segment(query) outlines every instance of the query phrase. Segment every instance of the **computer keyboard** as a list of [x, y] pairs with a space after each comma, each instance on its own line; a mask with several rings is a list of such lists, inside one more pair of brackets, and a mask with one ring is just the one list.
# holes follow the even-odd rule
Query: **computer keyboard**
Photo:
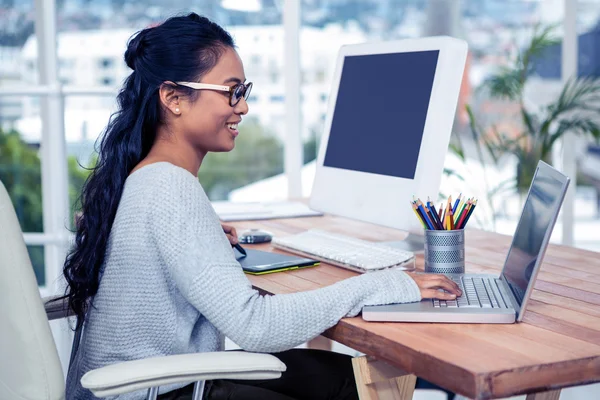
[[272, 243], [275, 247], [307, 257], [320, 260], [324, 262], [359, 272], [367, 272], [391, 268], [406, 270], [412, 270], [416, 267], [414, 253], [351, 237], [314, 229], [286, 237], [274, 237]]
[[503, 287], [497, 285], [494, 279], [465, 276], [449, 276], [459, 287], [464, 294], [454, 300], [444, 300], [432, 299], [434, 307], [463, 308], [509, 308], [504, 299], [508, 295], [504, 291]]

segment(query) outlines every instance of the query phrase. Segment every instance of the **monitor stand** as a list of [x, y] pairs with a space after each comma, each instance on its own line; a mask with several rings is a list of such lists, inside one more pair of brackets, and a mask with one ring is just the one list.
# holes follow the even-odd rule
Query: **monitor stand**
[[420, 252], [424, 252], [424, 235], [409, 233], [405, 239], [399, 241], [381, 242], [380, 243], [390, 247], [397, 248], [402, 250], [409, 251], [416, 253]]

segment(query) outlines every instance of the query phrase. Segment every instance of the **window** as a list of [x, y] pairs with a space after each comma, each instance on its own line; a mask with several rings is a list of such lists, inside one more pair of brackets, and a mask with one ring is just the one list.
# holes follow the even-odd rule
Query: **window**
[[[583, 150], [577, 160], [577, 184], [576, 199], [577, 205], [574, 210], [574, 241], [576, 246], [600, 252], [600, 231], [596, 228], [600, 222], [600, 187], [598, 177], [598, 169], [595, 165], [600, 158], [600, 148], [595, 141], [589, 138], [585, 139], [578, 138], [576, 144], [579, 148]], [[577, 20], [578, 48], [577, 60], [578, 76], [582, 78], [600, 78], [600, 59], [598, 49], [600, 49], [600, 2], [592, 0], [577, 0]], [[556, 64], [560, 65], [561, 49], [555, 48], [552, 56], [559, 58]]]
[[[18, 2], [5, 2], [0, 13], [0, 180], [6, 188], [16, 211], [22, 231], [27, 234], [39, 235], [44, 233], [43, 216], [40, 146], [42, 122], [34, 116], [39, 110], [39, 97], [29, 97], [10, 94], [2, 95], [2, 89], [9, 87], [21, 87], [37, 82], [37, 50], [35, 45], [33, 0], [23, 0]], [[46, 282], [44, 255], [44, 246], [28, 246], [38, 284], [44, 286]]]
[[301, 84], [304, 85], [308, 83], [309, 83], [310, 78], [311, 74], [310, 71], [306, 71], [306, 70], [301, 72]]
[[[78, 67], [73, 81], [80, 85], [85, 84], [112, 87], [120, 85], [131, 72], [122, 59], [125, 45], [130, 36], [139, 30], [160, 23], [168, 16], [184, 14], [191, 11], [201, 13], [224, 27], [235, 39], [237, 50], [245, 66], [248, 80], [254, 82], [254, 89], [249, 101], [254, 104], [262, 93], [269, 93], [281, 74], [281, 61], [270, 68], [275, 80], [261, 68], [268, 58], [281, 59], [284, 53], [266, 52], [256, 45], [267, 38], [282, 35], [281, 12], [275, 2], [264, 2], [260, 11], [248, 11], [226, 8], [219, 2], [201, 1], [205, 6], [199, 7], [191, 2], [187, 9], [166, 0], [119, 0], [123, 6], [117, 13], [112, 1], [92, 1], [89, 6], [63, 7], [58, 8], [58, 47], [68, 49], [66, 43], [71, 40], [83, 43], [87, 50], [85, 54], [75, 55]], [[268, 128], [260, 124], [265, 119], [257, 115], [254, 123], [246, 117], [239, 128], [242, 134], [238, 137], [235, 149], [231, 153], [209, 154], [204, 161], [198, 177], [211, 200], [223, 200], [232, 195], [244, 197], [245, 186], [283, 171], [283, 127]], [[106, 125], [110, 114], [114, 109], [115, 94], [111, 96], [97, 96], [93, 98], [78, 96], [67, 96], [65, 100], [66, 133], [68, 157], [72, 156], [87, 162], [94, 157], [93, 143]], [[236, 165], [254, 164], [254, 169], [238, 169]], [[257, 107], [250, 109], [250, 114], [268, 112]], [[70, 175], [70, 179], [80, 188], [80, 179]], [[256, 157], [262, 160], [258, 163], [251, 161]], [[114, 49], [123, 49], [116, 55]]]
[[64, 59], [59, 59], [59, 69], [62, 70], [70, 70], [74, 67], [75, 61], [75, 60], [70, 58], [66, 59], [62, 58]]
[[[428, 11], [428, 32], [436, 33], [463, 28], [469, 47], [469, 53], [454, 123], [453, 138], [454, 143], [462, 143], [463, 148], [472, 148], [465, 153], [468, 163], [476, 162], [483, 165], [487, 172], [486, 176], [474, 174], [454, 151], [450, 151], [446, 159], [446, 168], [459, 172], [465, 181], [460, 187], [469, 192], [476, 192], [480, 203], [485, 203], [491, 212], [480, 214], [476, 224], [482, 228], [512, 235], [520, 214], [523, 189], [499, 190], [498, 186], [502, 181], [513, 185], [518, 182], [517, 170], [519, 163], [514, 151], [504, 159], [508, 162], [501, 168], [490, 159], [481, 160], [476, 151], [479, 141], [474, 141], [470, 125], [471, 116], [474, 123], [482, 128], [477, 131], [483, 136], [493, 135], [492, 128], [503, 135], [514, 138], [526, 132], [521, 115], [521, 105], [518, 100], [512, 101], [502, 97], [488, 85], [502, 68], [513, 69], [517, 55], [524, 52], [533, 37], [536, 25], [544, 27], [554, 23], [562, 23], [564, 5], [555, 3], [553, 9], [548, 2], [533, 2], [522, 0], [502, 3], [466, 1], [461, 10], [456, 10], [449, 6], [435, 11]], [[547, 91], [553, 84], [528, 78], [527, 89], [534, 89], [526, 101], [530, 111], [541, 106], [548, 99], [554, 96]], [[449, 15], [460, 12], [459, 26], [452, 26], [443, 15]], [[445, 176], [442, 185], [448, 188], [456, 183], [455, 177]], [[533, 60], [532, 65], [546, 64], [545, 55]], [[546, 93], [547, 98], [543, 99], [533, 92]], [[488, 194], [494, 190], [498, 192], [493, 198]], [[467, 106], [472, 110], [471, 115], [467, 114]], [[491, 18], [495, 25], [486, 24]]]
[[321, 83], [325, 82], [326, 78], [326, 74], [324, 69], [318, 69], [315, 74], [315, 80], [317, 83]]
[[114, 84], [115, 83], [113, 78], [108, 77], [104, 77], [102, 78], [101, 79], [101, 84], [104, 86], [113, 86]]
[[272, 70], [270, 73], [270, 82], [273, 83], [278, 83], [280, 79], [280, 75], [279, 71]]
[[37, 246], [29, 245], [27, 248], [34, 272], [37, 280], [38, 286], [46, 286], [46, 277], [45, 262], [44, 258], [45, 254], [45, 250], [44, 246], [36, 245]]
[[113, 67], [114, 65], [115, 64], [113, 59], [109, 58], [103, 58], [99, 60], [99, 64], [102, 68], [107, 69]]
[[[41, 141], [41, 122], [39, 117], [23, 118], [23, 106], [24, 98], [5, 97], [1, 96], [0, 104], [0, 180], [6, 188], [15, 209], [22, 231], [27, 234], [40, 234], [44, 232], [43, 217], [41, 161], [40, 147]], [[35, 274], [38, 279], [38, 285], [45, 286], [44, 253], [44, 246], [28, 246]]]
[[250, 59], [250, 64], [254, 67], [260, 66], [262, 60], [260, 55], [252, 55]]

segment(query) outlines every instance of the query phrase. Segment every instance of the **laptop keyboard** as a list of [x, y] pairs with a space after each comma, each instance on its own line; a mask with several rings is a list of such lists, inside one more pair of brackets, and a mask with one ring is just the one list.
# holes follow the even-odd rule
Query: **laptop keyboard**
[[486, 278], [462, 276], [449, 276], [460, 288], [463, 294], [455, 300], [444, 300], [432, 299], [433, 307], [464, 308], [508, 308], [507, 303], [504, 299], [508, 297], [503, 286], [497, 284], [496, 280]]

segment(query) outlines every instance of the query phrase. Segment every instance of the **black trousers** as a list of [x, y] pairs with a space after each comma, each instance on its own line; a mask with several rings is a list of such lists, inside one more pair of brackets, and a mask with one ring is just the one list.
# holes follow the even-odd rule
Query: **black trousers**
[[[327, 351], [310, 349], [292, 349], [288, 351], [272, 354], [286, 364], [287, 369], [280, 378], [268, 380], [221, 380], [207, 381], [203, 399], [208, 400], [322, 400], [359, 400], [350, 356]], [[158, 396], [159, 400], [187, 400], [192, 398], [193, 383], [180, 389]], [[431, 388], [443, 390], [425, 381], [417, 379], [417, 388]], [[449, 400], [455, 397], [453, 393], [447, 391]]]

